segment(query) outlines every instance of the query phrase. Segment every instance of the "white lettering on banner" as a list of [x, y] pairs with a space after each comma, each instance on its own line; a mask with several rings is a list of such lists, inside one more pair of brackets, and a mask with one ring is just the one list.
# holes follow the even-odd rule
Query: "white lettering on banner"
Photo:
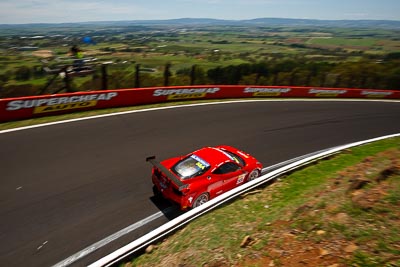
[[93, 101], [97, 101], [101, 100], [108, 101], [117, 96], [119, 94], [116, 92], [108, 92], [110, 93], [93, 94], [76, 96], [64, 97], [56, 97], [39, 99], [25, 100], [17, 100], [9, 102], [7, 106], [7, 111], [13, 111], [26, 108], [35, 108], [45, 106], [53, 106], [65, 104], [65, 105], [70, 104], [76, 103], [80, 103], [81, 106], [85, 106], [82, 102], [89, 102], [93, 103]]
[[347, 90], [330, 90], [314, 89], [310, 89], [309, 92], [309, 94], [313, 94], [322, 95], [326, 94], [331, 95], [338, 95], [347, 93]]
[[362, 91], [361, 94], [362, 95], [373, 97], [382, 97], [389, 96], [393, 94], [393, 92], [388, 92], [366, 91]]
[[287, 93], [291, 91], [291, 88], [254, 88], [248, 87], [244, 89], [244, 93]]
[[219, 91], [221, 89], [219, 88], [191, 88], [189, 89], [158, 89], [154, 91], [153, 96], [157, 97], [160, 96], [178, 95], [182, 95], [201, 94], [213, 94]]

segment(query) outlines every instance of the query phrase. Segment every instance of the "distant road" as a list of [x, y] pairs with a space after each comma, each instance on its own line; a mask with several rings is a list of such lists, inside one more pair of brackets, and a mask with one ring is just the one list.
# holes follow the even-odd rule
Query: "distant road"
[[[267, 166], [318, 150], [342, 144], [400, 132], [400, 103], [321, 101], [306, 102], [296, 101], [259, 101], [251, 102], [196, 106], [128, 114], [81, 121], [0, 134], [0, 168], [1, 172], [0, 199], [0, 261], [2, 266], [50, 266], [129, 225], [158, 212], [160, 207], [153, 203], [150, 176], [150, 166], [144, 162], [145, 156], [154, 155], [161, 159], [187, 153], [203, 146], [225, 144], [236, 146], [254, 155]], [[89, 263], [155, 227], [147, 224], [140, 232], [128, 235], [74, 264], [78, 266]], [[168, 219], [163, 218], [158, 224]]]

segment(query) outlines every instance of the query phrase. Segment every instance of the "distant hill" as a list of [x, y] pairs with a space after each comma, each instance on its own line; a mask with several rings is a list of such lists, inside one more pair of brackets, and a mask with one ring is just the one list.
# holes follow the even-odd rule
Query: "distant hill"
[[360, 28], [377, 28], [400, 29], [400, 21], [386, 20], [327, 20], [305, 19], [272, 18], [260, 18], [245, 20], [227, 20], [203, 18], [181, 18], [179, 19], [157, 20], [143, 20], [121, 21], [105, 21], [89, 22], [67, 23], [54, 23], [49, 24], [45, 23], [35, 24], [0, 24], [0, 28], [11, 28], [15, 27], [19, 28], [28, 26], [41, 28], [52, 27], [68, 27], [80, 25], [90, 25], [113, 26], [145, 25], [179, 25], [183, 26], [206, 25], [216, 25], [259, 26], [300, 26], [331, 27]]
[[257, 19], [245, 20], [241, 21], [246, 24], [271, 25], [301, 26], [311, 26], [334, 27], [347, 27], [376, 28], [400, 28], [400, 21], [384, 20], [326, 20], [304, 19], [296, 19], [274, 18], [259, 18]]
[[180, 18], [182, 19], [159, 20], [140, 20], [126, 21], [104, 22], [87, 22], [90, 23], [103, 23], [105, 24], [110, 23], [114, 25], [125, 25], [129, 24], [150, 25], [238, 25], [279, 26], [307, 26], [330, 27], [343, 27], [379, 28], [400, 28], [400, 21], [384, 20], [326, 20], [304, 19], [273, 18], [260, 18], [245, 20], [227, 20], [203, 18]]

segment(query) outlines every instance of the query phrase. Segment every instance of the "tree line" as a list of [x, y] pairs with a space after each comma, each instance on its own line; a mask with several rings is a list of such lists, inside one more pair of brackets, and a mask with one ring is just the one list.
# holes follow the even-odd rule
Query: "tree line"
[[[288, 59], [276, 59], [259, 62], [215, 67], [207, 70], [200, 66], [194, 65], [188, 68], [182, 68], [171, 72], [172, 66], [169, 62], [160, 67], [158, 72], [147, 72], [137, 63], [134, 71], [127, 71], [125, 65], [109, 65], [106, 71], [98, 69], [85, 82], [78, 84], [71, 79], [70, 91], [79, 91], [142, 87], [201, 85], [213, 84], [218, 85], [252, 85], [303, 86], [347, 88], [382, 89], [400, 90], [400, 53], [390, 53], [382, 58], [366, 57], [356, 62], [342, 62], [314, 61], [304, 57], [296, 57]], [[25, 66], [17, 68], [14, 72], [9, 72], [0, 76], [0, 98], [30, 95], [36, 95], [43, 91], [43, 85], [36, 85], [28, 82], [33, 78], [44, 77], [43, 71], [38, 66], [30, 68]], [[6, 85], [9, 78], [19, 81], [18, 85]], [[52, 87], [63, 87], [63, 80], [56, 80]], [[106, 79], [107, 85], [103, 84]]]

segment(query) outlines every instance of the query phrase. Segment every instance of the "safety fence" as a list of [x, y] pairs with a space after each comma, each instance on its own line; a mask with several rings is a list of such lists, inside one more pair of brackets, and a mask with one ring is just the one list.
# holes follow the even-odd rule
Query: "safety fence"
[[93, 91], [59, 94], [0, 99], [0, 122], [12, 121], [17, 120], [76, 112], [97, 109], [133, 106], [147, 104], [189, 100], [221, 99], [234, 98], [338, 98], [375, 99], [400, 99], [400, 91], [388, 90], [362, 89], [336, 88], [298, 87], [284, 86], [245, 86], [208, 85], [204, 86], [188, 86], [143, 88]]

